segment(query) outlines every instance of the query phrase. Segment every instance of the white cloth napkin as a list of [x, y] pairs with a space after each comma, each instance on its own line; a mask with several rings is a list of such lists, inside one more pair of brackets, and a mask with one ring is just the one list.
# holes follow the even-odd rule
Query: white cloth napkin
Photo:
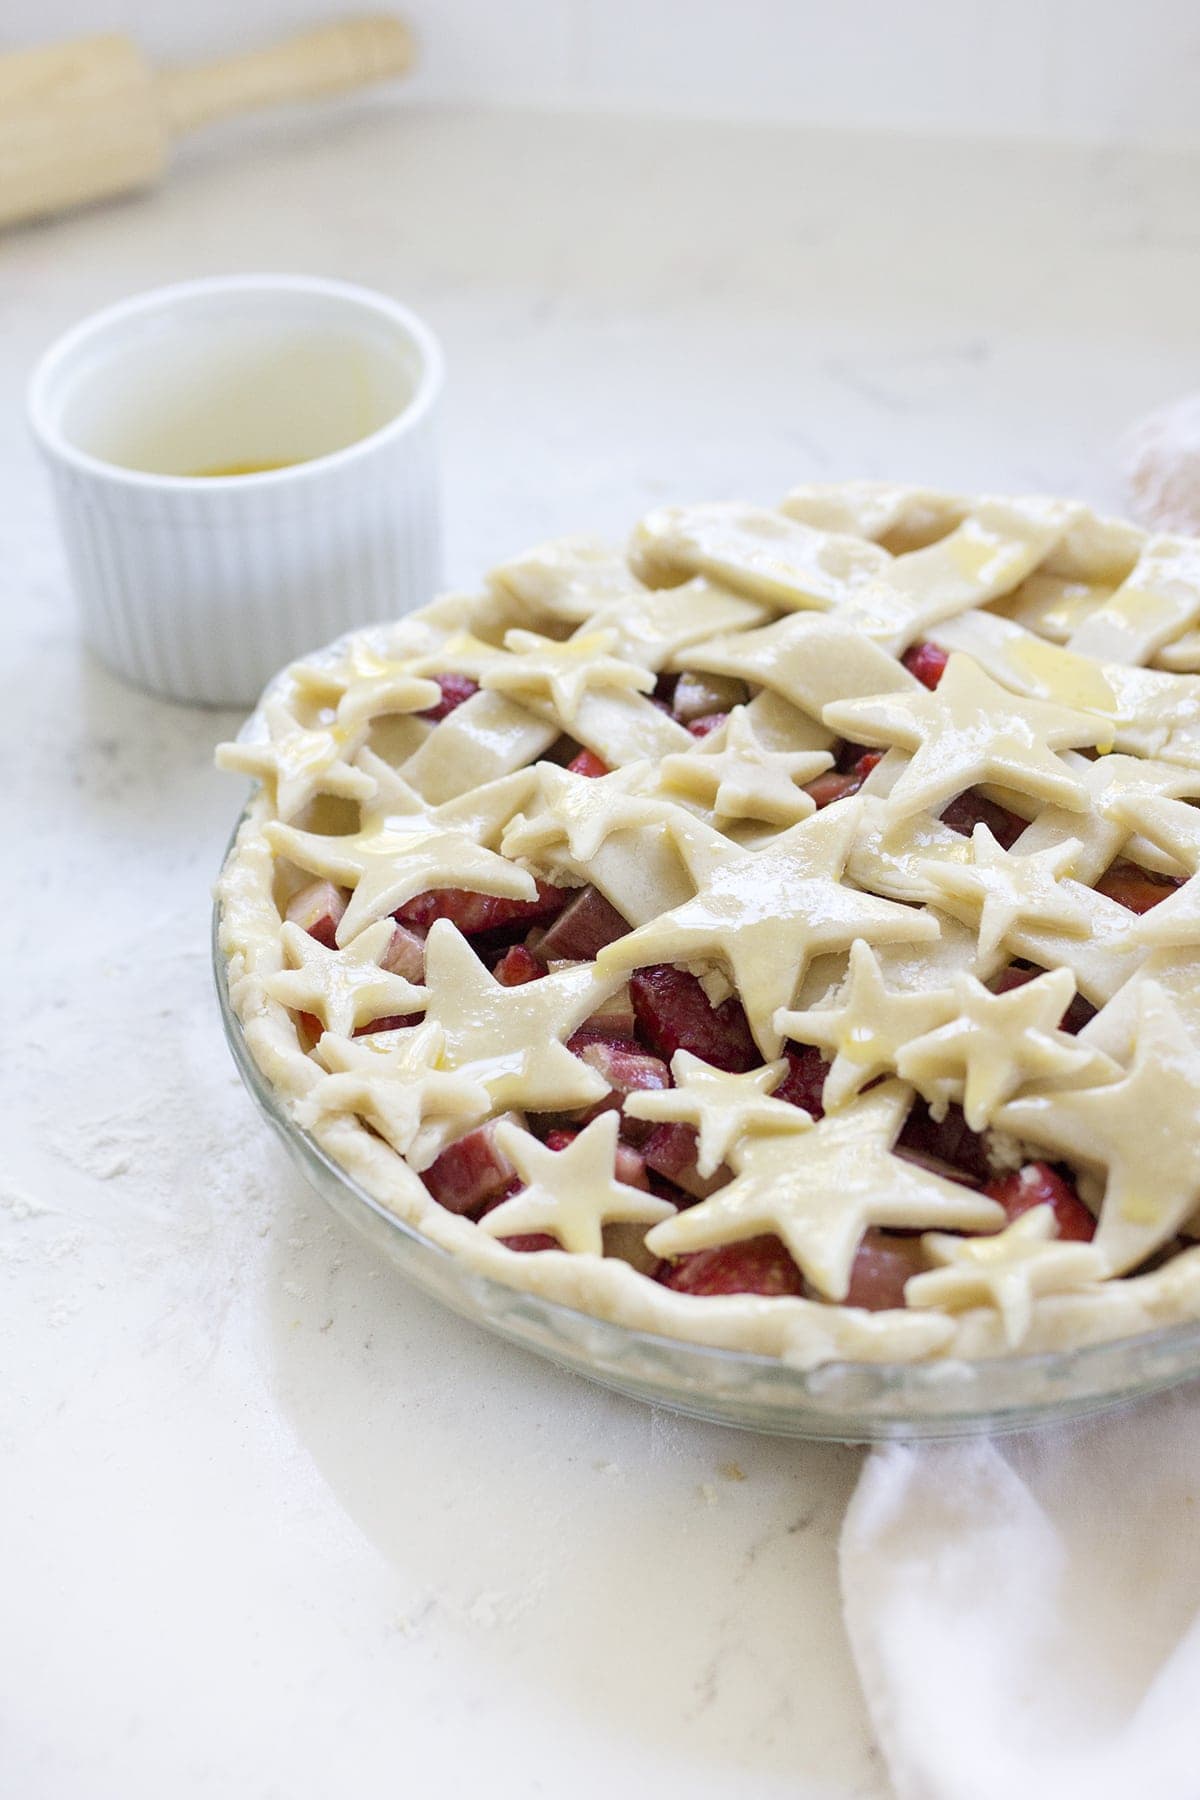
[[1107, 1417], [1003, 1440], [921, 1447], [887, 1446], [870, 1456], [848, 1511], [841, 1541], [842, 1589], [847, 1627], [872, 1720], [899, 1800], [1199, 1800], [1200, 1774], [1200, 1389], [1194, 1385]]

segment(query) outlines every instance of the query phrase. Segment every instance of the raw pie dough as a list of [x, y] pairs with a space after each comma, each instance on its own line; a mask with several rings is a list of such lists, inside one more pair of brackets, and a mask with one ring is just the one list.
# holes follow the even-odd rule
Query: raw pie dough
[[[361, 632], [282, 672], [221, 764], [260, 781], [217, 888], [230, 994], [252, 1055], [297, 1122], [385, 1207], [489, 1276], [635, 1328], [798, 1362], [987, 1356], [1100, 1341], [1200, 1315], [1200, 1249], [1185, 1244], [1200, 1191], [1200, 543], [1102, 519], [1074, 501], [961, 497], [869, 482], [795, 490], [778, 509], [729, 504], [665, 508], [642, 520], [626, 555], [575, 538], [544, 546], [496, 570], [481, 594], [446, 596], [393, 626]], [[684, 1207], [623, 1178], [617, 1110], [589, 1112], [610, 1094], [602, 1060], [567, 1049], [567, 1039], [621, 999], [633, 971], [665, 963], [699, 976], [712, 1005], [737, 997], [761, 1063], [730, 1074], [683, 1048], [671, 1059], [671, 1085], [627, 1096], [625, 1119], [696, 1128], [698, 1198]], [[532, 904], [546, 884], [593, 889], [629, 926], [594, 955], [506, 987], [447, 916], [393, 943], [393, 914], [442, 889]], [[998, 1173], [1040, 1158], [1072, 1171], [1098, 1223], [1091, 1243], [1060, 1240], [1050, 1204], [1010, 1218], [990, 1195], [893, 1148], [912, 1106], [960, 1106]], [[655, 1262], [767, 1235], [783, 1241], [804, 1278], [804, 1294], [678, 1293], [654, 1278]], [[420, 1178], [446, 1148], [491, 1119], [514, 1189], [476, 1223], [439, 1205]], [[864, 1232], [922, 1233], [904, 1305], [876, 1311], [843, 1303]], [[789, 1046], [816, 1046], [827, 1062], [821, 1119], [775, 1097]], [[298, 892], [324, 880], [349, 898], [320, 941], [287, 913]], [[1176, 890], [1142, 917], [1104, 890], [1115, 862]], [[855, 791], [817, 807], [843, 743], [870, 747]], [[728, 701], [694, 733], [679, 715], [684, 685]], [[940, 817], [966, 793], [984, 804], [970, 833]], [[901, 660], [915, 645], [946, 666], [934, 686]], [[546, 1115], [567, 1115], [577, 1135], [558, 1150], [544, 1143]], [[1095, 1011], [1074, 1036], [1059, 1024], [1077, 994]], [[443, 677], [469, 695], [438, 718]], [[555, 1238], [559, 1249], [511, 1249], [529, 1232]], [[996, 979], [1017, 961], [1024, 986]]]

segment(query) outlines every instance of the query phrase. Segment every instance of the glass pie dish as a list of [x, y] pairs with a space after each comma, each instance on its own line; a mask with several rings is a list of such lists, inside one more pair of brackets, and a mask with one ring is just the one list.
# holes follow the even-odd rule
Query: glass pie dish
[[218, 911], [214, 909], [212, 949], [215, 982], [225, 1036], [243, 1082], [300, 1172], [325, 1202], [421, 1289], [464, 1317], [576, 1374], [637, 1399], [720, 1424], [783, 1436], [851, 1442], [946, 1438], [1007, 1431], [1083, 1416], [1160, 1390], [1200, 1373], [1200, 1322], [1187, 1323], [1075, 1349], [972, 1361], [829, 1363], [805, 1370], [767, 1355], [721, 1349], [637, 1331], [505, 1284], [478, 1272], [387, 1210], [291, 1119], [282, 1097], [255, 1063], [229, 997], [226, 959], [218, 943]]

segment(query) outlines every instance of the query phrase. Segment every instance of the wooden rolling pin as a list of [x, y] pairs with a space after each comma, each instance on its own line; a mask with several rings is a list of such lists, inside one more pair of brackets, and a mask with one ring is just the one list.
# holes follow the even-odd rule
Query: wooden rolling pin
[[412, 38], [401, 20], [389, 15], [370, 15], [334, 21], [267, 49], [208, 64], [155, 71], [129, 38], [102, 36], [0, 56], [0, 226], [153, 185], [166, 172], [172, 140], [216, 118], [261, 107], [343, 92], [406, 73], [413, 60]]

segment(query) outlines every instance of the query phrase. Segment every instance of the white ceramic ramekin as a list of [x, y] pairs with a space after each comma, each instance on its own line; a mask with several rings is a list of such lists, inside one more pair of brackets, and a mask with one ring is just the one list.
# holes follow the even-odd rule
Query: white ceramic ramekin
[[[58, 339], [36, 366], [29, 389], [29, 420], [46, 461], [86, 638], [106, 664], [135, 683], [178, 700], [248, 705], [280, 664], [356, 625], [395, 616], [433, 597], [441, 574], [434, 422], [443, 364], [435, 337], [411, 312], [381, 294], [327, 279], [265, 275], [202, 280], [159, 289], [95, 314]], [[245, 465], [277, 465], [256, 473], [207, 474]]]

